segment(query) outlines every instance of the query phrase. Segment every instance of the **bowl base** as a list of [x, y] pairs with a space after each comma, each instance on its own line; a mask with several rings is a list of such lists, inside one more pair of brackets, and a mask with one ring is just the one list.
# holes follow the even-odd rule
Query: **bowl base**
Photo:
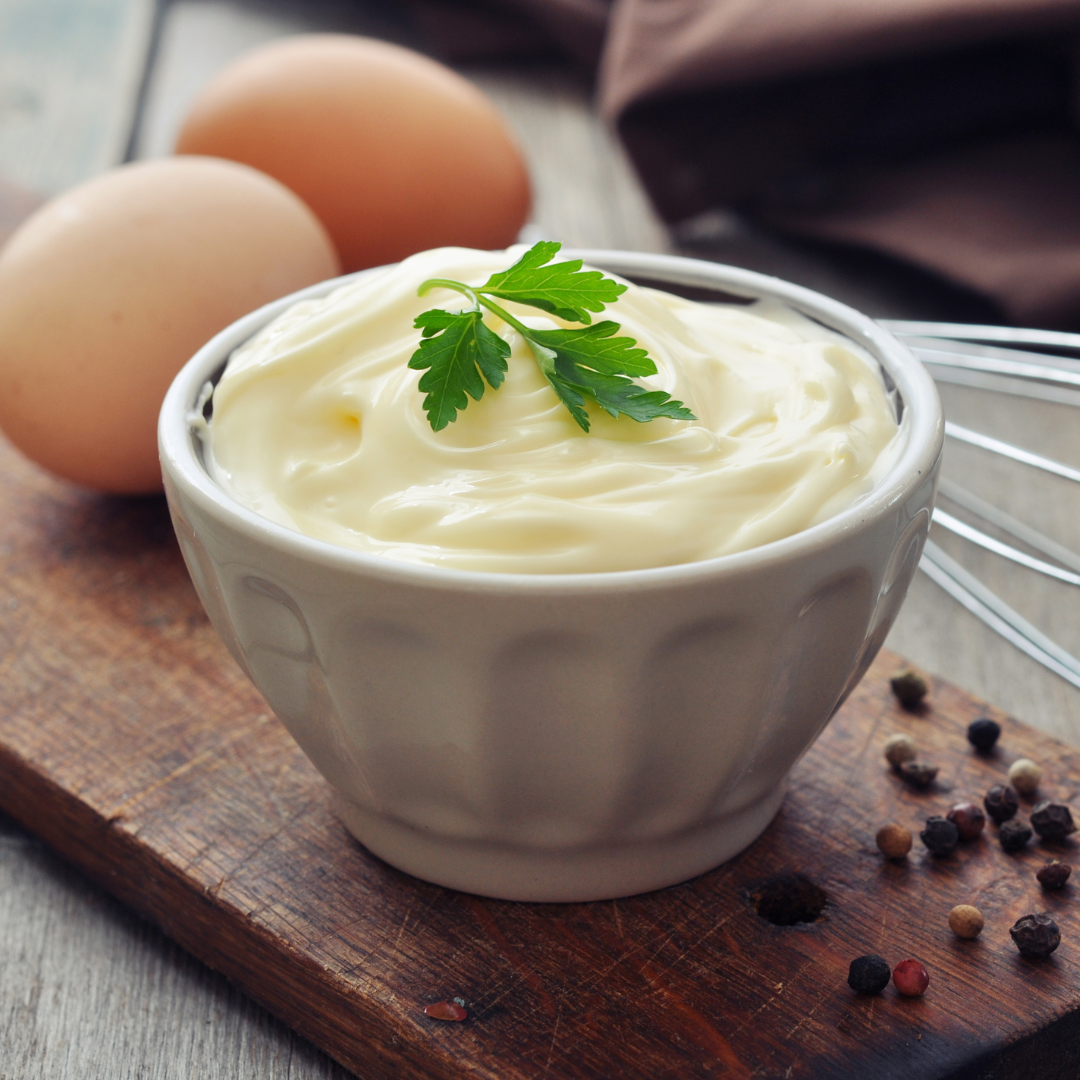
[[779, 808], [786, 790], [783, 782], [764, 797], [744, 809], [696, 829], [650, 841], [565, 849], [533, 848], [502, 843], [450, 838], [425, 832], [368, 811], [334, 792], [333, 809], [350, 833], [375, 855], [398, 869], [435, 884], [496, 899], [536, 902], [577, 902], [616, 899], [681, 883], [717, 866], [741, 852], [763, 832]]

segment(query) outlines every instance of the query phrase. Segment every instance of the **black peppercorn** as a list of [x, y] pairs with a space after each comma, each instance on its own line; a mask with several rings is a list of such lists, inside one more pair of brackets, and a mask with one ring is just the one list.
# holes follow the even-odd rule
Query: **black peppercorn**
[[994, 822], [999, 824], [1014, 817], [1017, 812], [1019, 805], [1017, 793], [1010, 787], [1006, 785], [996, 784], [989, 789], [984, 799], [984, 806], [987, 814]]
[[926, 822], [926, 826], [920, 833], [921, 839], [932, 855], [939, 857], [947, 855], [956, 849], [959, 839], [959, 831], [956, 825], [945, 817], [937, 816], [930, 816]]
[[1031, 825], [1042, 839], [1059, 842], [1077, 830], [1068, 805], [1053, 803], [1047, 800], [1039, 803], [1031, 813]]
[[882, 957], [874, 954], [859, 956], [851, 962], [849, 969], [848, 984], [857, 994], [878, 995], [889, 983], [891, 976], [890, 966]]
[[1002, 823], [999, 830], [999, 838], [1002, 848], [1007, 852], [1016, 852], [1022, 850], [1030, 840], [1033, 834], [1031, 828], [1016, 818]]
[[1010, 934], [1022, 956], [1034, 958], [1045, 958], [1055, 951], [1060, 943], [1061, 937], [1059, 929], [1054, 920], [1047, 914], [1029, 914], [1018, 920], [1010, 930]]
[[1057, 890], [1064, 886], [1071, 874], [1071, 866], [1058, 860], [1048, 862], [1036, 872], [1036, 877], [1042, 887], [1049, 891]]
[[911, 786], [920, 790], [928, 788], [933, 782], [939, 771], [938, 767], [928, 765], [921, 763], [908, 761], [901, 764], [897, 770], [902, 779]]
[[999, 738], [1001, 731], [1000, 724], [988, 718], [980, 718], [970, 723], [967, 729], [967, 738], [974, 748], [981, 752], [986, 753], [993, 749]]

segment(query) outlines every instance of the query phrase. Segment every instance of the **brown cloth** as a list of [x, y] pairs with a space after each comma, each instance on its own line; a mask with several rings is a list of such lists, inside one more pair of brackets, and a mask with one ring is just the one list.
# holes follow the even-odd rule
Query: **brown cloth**
[[914, 262], [995, 299], [1011, 319], [1020, 324], [1080, 328], [1080, 138], [1077, 133], [1080, 0], [612, 0], [415, 0], [426, 11], [445, 13], [438, 43], [456, 57], [454, 30], [465, 12], [487, 28], [487, 57], [554, 50], [596, 67], [599, 108], [618, 129], [660, 214], [673, 224], [715, 208], [735, 208], [751, 219], [796, 237], [859, 245]]

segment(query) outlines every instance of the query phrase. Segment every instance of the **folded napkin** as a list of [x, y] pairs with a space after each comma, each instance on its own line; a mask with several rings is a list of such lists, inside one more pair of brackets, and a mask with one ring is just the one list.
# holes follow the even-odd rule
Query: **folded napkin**
[[613, 0], [415, 0], [428, 19], [444, 16], [438, 40], [453, 56], [470, 39], [464, 19], [485, 27], [488, 56], [555, 50], [596, 67], [599, 108], [617, 128], [660, 214], [672, 224], [713, 209], [726, 207], [791, 236], [857, 245], [911, 261], [996, 300], [1009, 318], [1021, 324], [1080, 328], [1080, 138], [1077, 134], [1077, 69], [1080, 0]]

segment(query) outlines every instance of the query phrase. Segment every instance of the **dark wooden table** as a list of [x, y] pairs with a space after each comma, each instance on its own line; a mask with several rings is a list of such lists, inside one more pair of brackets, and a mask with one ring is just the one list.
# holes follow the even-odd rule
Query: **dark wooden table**
[[[0, 1078], [207, 1076], [277, 1078], [345, 1076], [339, 1067], [77, 873], [10, 821], [0, 825]], [[1, 0], [0, 5], [0, 176], [47, 196], [125, 158], [167, 153], [184, 108], [208, 77], [245, 48], [288, 32], [329, 28], [371, 33], [409, 43], [409, 29], [392, 3], [181, 0], [159, 6], [151, 0], [53, 0]], [[655, 218], [619, 148], [591, 111], [588, 87], [573, 73], [555, 68], [467, 71], [496, 100], [518, 132], [534, 170], [536, 230], [577, 245], [653, 250], [687, 250], [792, 277], [887, 317], [971, 317], [963, 299], [879, 268], [871, 274], [845, 260], [764, 237], [729, 216], [716, 215], [672, 236]], [[1080, 694], [1005, 644], [920, 576], [888, 645], [1049, 733], [1080, 745]], [[1080, 489], [958, 445], [948, 446], [947, 475], [1074, 548], [1080, 522]], [[945, 386], [943, 396], [949, 417], [1080, 467], [1080, 420], [1072, 409]], [[936, 538], [1010, 603], [1076, 655], [1080, 655], [1080, 608], [1064, 586], [1053, 584], [945, 536]], [[19, 605], [31, 601], [10, 597], [0, 615], [0, 669], [19, 666]]]

